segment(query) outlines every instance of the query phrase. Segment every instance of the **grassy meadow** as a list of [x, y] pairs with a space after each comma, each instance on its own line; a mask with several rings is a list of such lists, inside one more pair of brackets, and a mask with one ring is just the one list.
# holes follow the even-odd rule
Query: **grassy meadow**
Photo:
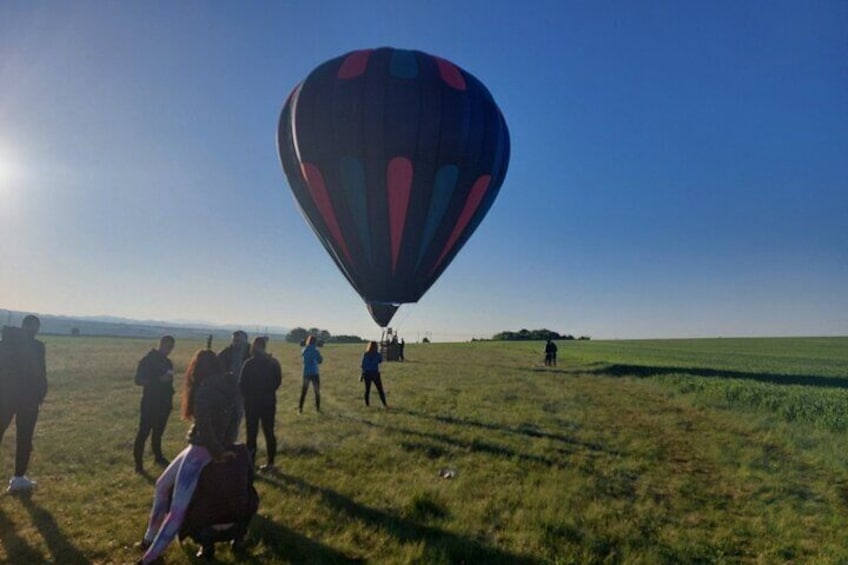
[[[279, 474], [257, 478], [261, 502], [249, 536], [248, 563], [470, 563], [495, 564], [638, 563], [848, 563], [848, 438], [848, 338], [560, 342], [558, 368], [543, 367], [543, 343], [407, 344], [407, 363], [384, 363], [383, 377], [391, 410], [384, 411], [374, 390], [371, 409], [364, 407], [357, 369], [362, 346], [328, 344], [322, 352], [322, 414], [315, 413], [311, 390], [303, 415], [295, 413], [300, 383], [299, 349], [275, 342], [270, 349], [283, 365], [284, 381], [278, 395]], [[129, 339], [47, 337], [50, 391], [41, 411], [29, 475], [40, 483], [32, 497], [0, 495], [0, 563], [130, 563], [139, 557], [131, 545], [142, 537], [157, 469], [148, 456], [149, 477], [134, 474], [131, 448], [137, 424], [140, 389], [133, 384], [134, 365], [153, 344]], [[171, 457], [183, 448], [186, 425], [174, 412], [166, 433], [165, 452]], [[0, 448], [0, 477], [11, 476], [15, 427], [10, 428]], [[194, 545], [173, 544], [165, 556], [168, 563], [194, 563]], [[172, 357], [180, 371], [201, 343], [179, 341]], [[236, 560], [223, 546], [217, 554], [222, 563]], [[456, 469], [454, 479], [439, 478], [440, 468]]]

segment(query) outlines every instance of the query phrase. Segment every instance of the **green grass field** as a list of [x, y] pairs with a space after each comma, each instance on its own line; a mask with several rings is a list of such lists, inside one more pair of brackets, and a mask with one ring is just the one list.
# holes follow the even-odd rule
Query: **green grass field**
[[[384, 364], [383, 374], [392, 411], [364, 407], [358, 373], [360, 346], [326, 346], [322, 371], [322, 414], [315, 413], [310, 400], [302, 417], [295, 411], [300, 382], [298, 349], [277, 343], [270, 348], [283, 365], [284, 381], [278, 395], [279, 474], [256, 481], [262, 502], [249, 536], [249, 563], [848, 563], [848, 439], [848, 338], [561, 342], [558, 368], [542, 367], [542, 343], [408, 344], [407, 363]], [[131, 547], [143, 534], [152, 494], [151, 479], [134, 474], [131, 455], [140, 391], [132, 382], [136, 362], [152, 345], [141, 340], [47, 338], [50, 390], [39, 421], [29, 475], [41, 483], [32, 497], [0, 496], [0, 561], [11, 563], [130, 563], [139, 557]], [[165, 437], [169, 456], [182, 449], [187, 424], [173, 414]], [[195, 546], [174, 544], [165, 555], [168, 563], [193, 563]], [[9, 429], [0, 450], [3, 477], [11, 475], [14, 429]], [[201, 343], [179, 342], [172, 357], [180, 371]], [[445, 466], [458, 471], [449, 481], [437, 474]], [[229, 550], [220, 550], [219, 560], [234, 562]]]

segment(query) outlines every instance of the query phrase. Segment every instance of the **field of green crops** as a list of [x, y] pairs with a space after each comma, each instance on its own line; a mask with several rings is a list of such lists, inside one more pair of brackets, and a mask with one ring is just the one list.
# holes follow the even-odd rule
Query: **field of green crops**
[[[848, 563], [848, 362], [848, 337], [585, 342], [561, 342], [557, 368], [542, 366], [543, 343], [408, 344], [406, 363], [385, 364], [383, 371], [391, 410], [364, 407], [358, 373], [360, 346], [327, 345], [322, 368], [322, 415], [308, 408], [301, 417], [295, 411], [300, 384], [298, 348], [276, 343], [270, 348], [283, 365], [284, 382], [278, 394], [279, 474], [259, 477], [260, 509], [249, 534], [247, 563], [767, 563]], [[39, 421], [30, 473], [40, 486], [31, 497], [0, 495], [0, 563], [130, 563], [139, 557], [132, 546], [143, 535], [156, 469], [149, 461], [150, 476], [133, 473], [131, 446], [137, 423], [139, 390], [132, 381], [135, 364], [152, 344], [136, 340], [47, 337], [50, 391]], [[166, 434], [166, 453], [174, 456], [183, 446], [187, 425], [174, 414]], [[167, 563], [193, 563], [196, 546], [174, 544], [165, 555]], [[0, 446], [0, 473], [11, 475], [14, 441], [13, 427]], [[179, 342], [172, 357], [180, 371], [200, 344]], [[235, 562], [230, 550], [221, 547], [220, 562]], [[438, 476], [443, 467], [457, 471], [451, 480]]]

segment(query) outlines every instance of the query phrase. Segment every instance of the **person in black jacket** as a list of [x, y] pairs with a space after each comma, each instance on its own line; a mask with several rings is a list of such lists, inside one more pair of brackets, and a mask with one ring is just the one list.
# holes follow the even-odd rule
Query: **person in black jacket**
[[173, 386], [173, 363], [168, 357], [175, 345], [175, 339], [167, 334], [159, 339], [158, 347], [147, 353], [138, 364], [135, 379], [136, 384], [143, 387], [143, 391], [140, 406], [140, 417], [139, 428], [135, 439], [133, 453], [136, 472], [143, 473], [143, 457], [146, 440], [152, 433], [151, 447], [157, 464], [164, 466], [169, 464], [162, 451], [161, 442], [172, 408]]
[[[247, 360], [250, 354], [250, 346], [248, 334], [240, 329], [232, 333], [232, 342], [217, 355], [226, 374], [230, 375], [234, 383], [237, 383], [243, 363]], [[244, 415], [244, 411], [243, 400], [237, 391], [238, 415], [238, 424], [234, 431], [234, 437], [228, 439], [232, 444], [237, 440], [241, 421]]]
[[549, 336], [548, 336], [545, 348], [545, 366], [556, 366], [557, 362], [556, 358], [558, 349], [556, 344], [552, 340]]
[[277, 361], [266, 352], [267, 338], [257, 336], [252, 343], [251, 356], [242, 366], [239, 379], [239, 387], [244, 402], [246, 433], [246, 446], [254, 462], [256, 458], [258, 427], [261, 422], [267, 452], [267, 464], [261, 467], [261, 470], [273, 471], [277, 444], [275, 434], [276, 392], [281, 383], [281, 367]]
[[44, 344], [35, 338], [40, 328], [40, 321], [36, 316], [28, 315], [23, 319], [21, 328], [3, 327], [0, 345], [0, 442], [13, 417], [16, 422], [16, 447], [14, 476], [10, 479], [7, 491], [11, 493], [31, 491], [37, 484], [25, 476], [32, 451], [32, 440], [40, 406], [47, 392], [46, 367], [46, 357]]

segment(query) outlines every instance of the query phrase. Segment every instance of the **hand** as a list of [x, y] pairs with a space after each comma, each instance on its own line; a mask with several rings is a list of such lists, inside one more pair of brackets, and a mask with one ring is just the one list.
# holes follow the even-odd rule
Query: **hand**
[[217, 457], [212, 460], [216, 463], [223, 463], [235, 460], [236, 456], [235, 452], [231, 451], [224, 451]]
[[173, 370], [170, 370], [160, 376], [159, 379], [162, 382], [172, 382], [173, 380]]

